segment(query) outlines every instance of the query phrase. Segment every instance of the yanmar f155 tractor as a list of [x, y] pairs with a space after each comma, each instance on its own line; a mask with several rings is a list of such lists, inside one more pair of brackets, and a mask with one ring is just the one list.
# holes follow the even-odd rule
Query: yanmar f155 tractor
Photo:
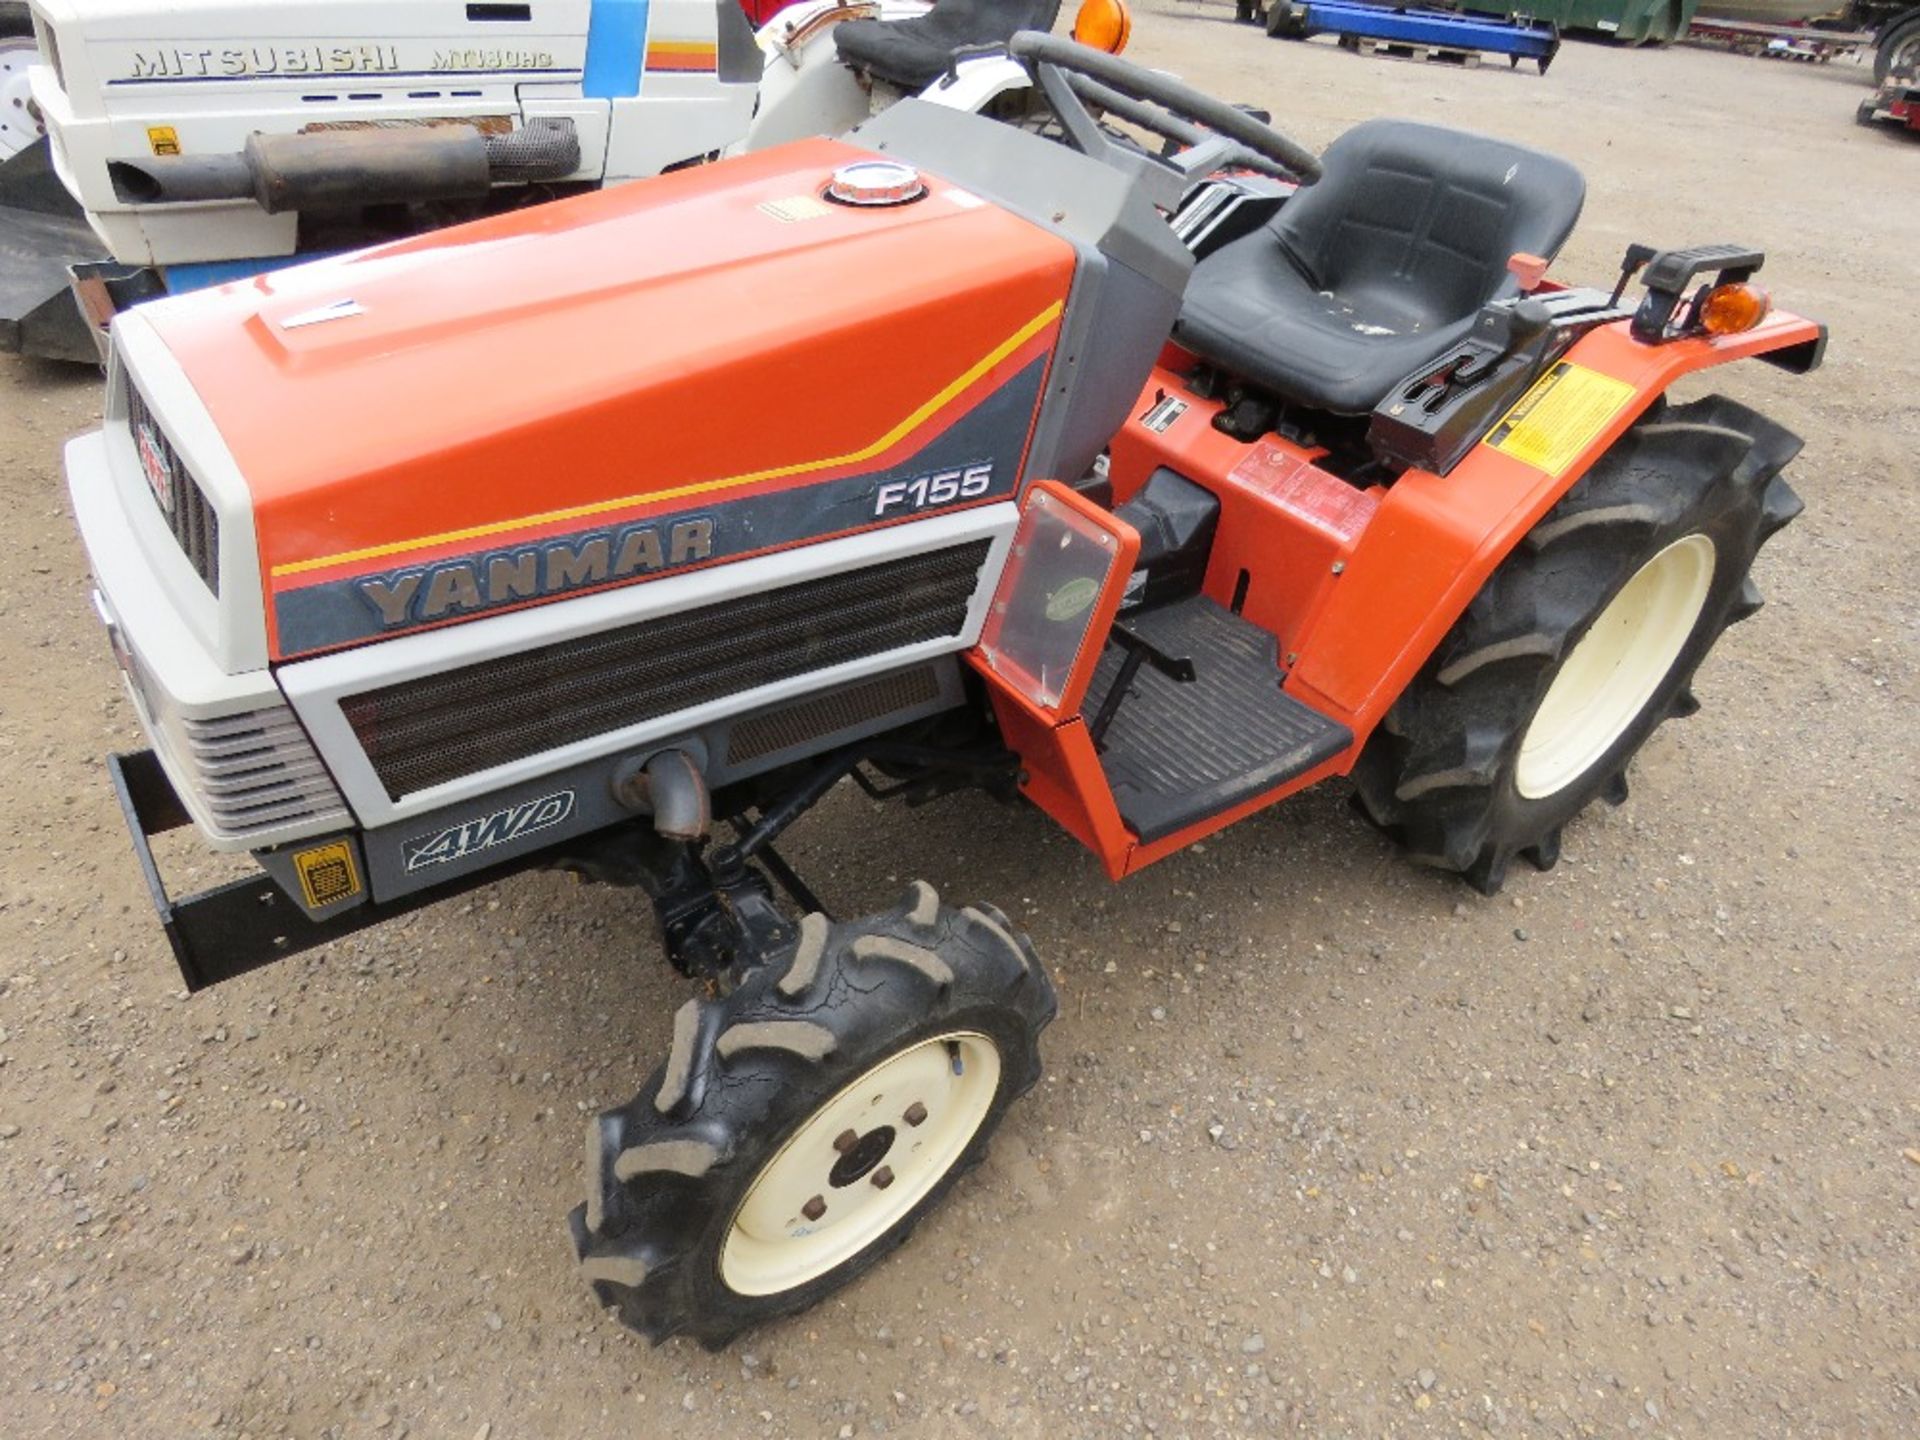
[[[1665, 401], [1678, 377], [1748, 355], [1803, 372], [1821, 357], [1821, 326], [1768, 308], [1753, 249], [1633, 249], [1611, 293], [1542, 278], [1582, 207], [1583, 180], [1564, 162], [1506, 142], [1396, 120], [1361, 124], [1317, 158], [1245, 112], [1115, 58], [1031, 32], [1014, 41], [1055, 113], [1059, 139], [909, 99], [856, 129], [142, 307], [117, 318], [106, 422], [67, 448], [72, 494], [110, 635], [153, 748], [110, 763], [186, 983], [196, 989], [530, 866], [641, 888], [656, 907], [667, 958], [704, 986], [674, 1017], [671, 1051], [630, 1103], [593, 1120], [573, 1243], [598, 1296], [651, 1338], [687, 1331], [711, 1345], [834, 1291], [891, 1249], [982, 1155], [1009, 1104], [1035, 1082], [1055, 992], [1017, 922], [986, 902], [953, 907], [920, 882], [889, 912], [834, 921], [774, 848], [780, 833], [844, 779], [912, 802], [968, 786], [1036, 804], [1123, 877], [1304, 787], [1339, 776], [1415, 858], [1493, 890], [1516, 854], [1550, 867], [1564, 826], [1595, 798], [1624, 799], [1627, 762], [1663, 719], [1692, 709], [1692, 677], [1723, 628], [1760, 605], [1747, 573], [1759, 545], [1801, 508], [1781, 474], [1800, 442], [1733, 400]], [[216, 848], [252, 852], [263, 873], [184, 900], [167, 898], [147, 837], [192, 822]], [[1093, 109], [1160, 129], [1172, 147], [1123, 140]]]

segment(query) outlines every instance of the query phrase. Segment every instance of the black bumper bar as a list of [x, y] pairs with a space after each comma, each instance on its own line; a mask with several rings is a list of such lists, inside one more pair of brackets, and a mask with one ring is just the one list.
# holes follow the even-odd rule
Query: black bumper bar
[[370, 902], [315, 921], [265, 871], [179, 900], [168, 895], [149, 842], [152, 836], [190, 825], [191, 819], [152, 750], [109, 755], [107, 763], [149, 892], [189, 991], [197, 991], [461, 893], [487, 885], [549, 859], [542, 850], [385, 903]]

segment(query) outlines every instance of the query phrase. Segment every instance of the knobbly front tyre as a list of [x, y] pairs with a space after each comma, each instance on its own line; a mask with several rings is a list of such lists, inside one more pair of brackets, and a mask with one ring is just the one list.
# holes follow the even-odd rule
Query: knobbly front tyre
[[715, 1350], [752, 1326], [808, 1307], [847, 1284], [896, 1247], [983, 1155], [1007, 1110], [1041, 1075], [1037, 1038], [1058, 1008], [1053, 988], [1030, 943], [992, 906], [949, 908], [917, 881], [894, 911], [846, 924], [808, 915], [794, 947], [719, 1000], [692, 1000], [678, 1012], [670, 1057], [627, 1105], [602, 1113], [589, 1125], [587, 1200], [569, 1217], [576, 1251], [599, 1300], [654, 1343], [685, 1332]]
[[1598, 796], [1625, 801], [1627, 764], [1663, 719], [1694, 714], [1693, 675], [1725, 628], [1761, 608], [1749, 571], [1759, 547], [1803, 508], [1780, 471], [1800, 450], [1800, 439], [1736, 402], [1716, 396], [1683, 406], [1658, 404], [1579, 480], [1498, 568], [1384, 720], [1353, 771], [1362, 811], [1423, 863], [1460, 873], [1485, 894], [1498, 891], [1515, 854], [1546, 870], [1558, 860], [1562, 827]]

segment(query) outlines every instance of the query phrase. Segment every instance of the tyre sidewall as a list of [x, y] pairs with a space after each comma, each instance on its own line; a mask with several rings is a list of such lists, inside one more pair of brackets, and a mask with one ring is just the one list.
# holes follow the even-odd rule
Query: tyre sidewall
[[[1730, 481], [1709, 486], [1678, 520], [1653, 532], [1620, 568], [1602, 597], [1570, 637], [1559, 662], [1543, 671], [1533, 690], [1530, 707], [1513, 730], [1494, 789], [1491, 832], [1500, 837], [1532, 837], [1557, 829], [1586, 807], [1644, 743], [1667, 715], [1726, 625], [1759, 544], [1757, 505], [1741, 504]], [[1520, 793], [1516, 782], [1519, 754], [1534, 716], [1564, 665], [1609, 605], [1649, 561], [1673, 544], [1696, 534], [1708, 536], [1714, 547], [1713, 574], [1703, 604], [1680, 651], [1644, 705], [1608, 747], [1585, 770], [1550, 795], [1530, 798]]]
[[[864, 1039], [841, 1037], [845, 1050], [833, 1066], [809, 1075], [796, 1066], [795, 1083], [767, 1092], [762, 1086], [757, 1116], [730, 1115], [728, 1128], [757, 1137], [753, 1154], [730, 1159], [724, 1193], [711, 1195], [712, 1208], [684, 1263], [692, 1267], [685, 1279], [697, 1314], [727, 1314], [733, 1326], [753, 1325], [806, 1308], [851, 1281], [899, 1246], [963, 1175], [979, 1163], [1007, 1110], [1031, 1082], [1037, 1068], [1027, 1027], [1007, 1005], [961, 1003], [928, 1013], [916, 1022], [903, 1013], [898, 1031], [872, 1026]], [[872, 1243], [837, 1266], [796, 1287], [768, 1295], [746, 1295], [734, 1290], [721, 1278], [720, 1261], [735, 1217], [763, 1170], [822, 1107], [854, 1081], [897, 1054], [940, 1035], [969, 1030], [985, 1036], [998, 1051], [1001, 1069], [994, 1097], [965, 1149], [922, 1198]], [[732, 1098], [709, 1094], [708, 1105]]]

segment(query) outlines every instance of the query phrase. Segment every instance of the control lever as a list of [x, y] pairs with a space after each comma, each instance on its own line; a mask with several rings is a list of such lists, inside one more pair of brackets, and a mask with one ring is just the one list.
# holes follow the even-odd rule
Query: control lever
[[1498, 346], [1497, 352], [1486, 349], [1468, 357], [1453, 370], [1452, 379], [1458, 385], [1470, 385], [1482, 379], [1497, 366], [1535, 341], [1551, 327], [1553, 315], [1544, 301], [1530, 296], [1509, 303], [1484, 307], [1475, 335], [1488, 347]]
[[1434, 368], [1402, 387], [1400, 397], [1402, 404], [1418, 404], [1429, 413], [1437, 412], [1454, 393], [1479, 383], [1515, 354], [1530, 345], [1552, 326], [1552, 313], [1543, 301], [1529, 297], [1510, 302], [1490, 303], [1484, 307], [1472, 335], [1444, 356]]

